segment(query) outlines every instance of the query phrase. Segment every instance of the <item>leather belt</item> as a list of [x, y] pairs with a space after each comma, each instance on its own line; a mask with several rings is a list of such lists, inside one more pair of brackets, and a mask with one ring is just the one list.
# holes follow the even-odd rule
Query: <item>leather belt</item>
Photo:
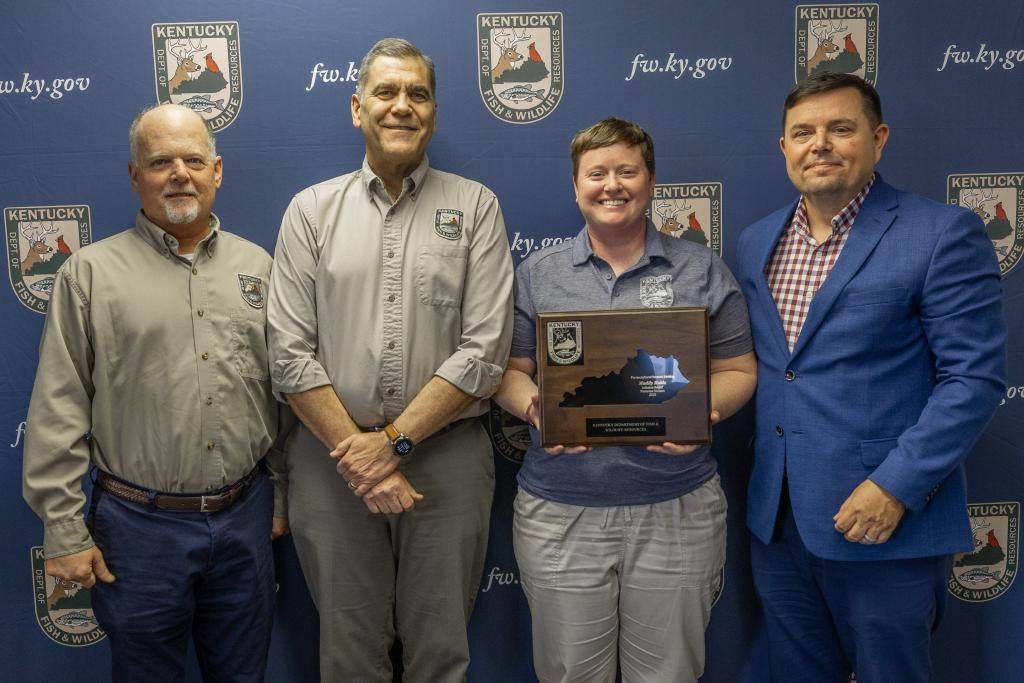
[[[466, 422], [478, 420], [480, 416], [473, 416], [454, 421], [433, 433], [428, 439], [446, 433], [455, 429]], [[366, 427], [357, 425], [362, 432], [372, 432], [383, 431], [385, 424]]]
[[106, 491], [127, 501], [139, 504], [153, 504], [156, 508], [169, 511], [192, 512], [217, 512], [226, 509], [236, 502], [248, 486], [261, 471], [258, 465], [247, 475], [235, 483], [208, 494], [176, 494], [159, 492], [135, 486], [100, 470], [97, 477], [97, 484]]

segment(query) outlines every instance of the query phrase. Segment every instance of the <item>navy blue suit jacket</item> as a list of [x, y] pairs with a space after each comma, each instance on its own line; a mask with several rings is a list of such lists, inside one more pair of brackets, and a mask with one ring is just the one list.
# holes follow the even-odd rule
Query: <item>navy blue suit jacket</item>
[[[769, 543], [776, 522], [784, 474], [788, 476], [792, 509], [803, 543], [816, 556], [838, 560], [876, 560], [940, 555], [974, 548], [966, 511], [966, 483], [962, 464], [1005, 391], [1005, 326], [1002, 315], [1002, 291], [996, 258], [981, 221], [972, 212], [895, 190], [878, 177], [859, 213], [834, 268], [814, 298], [794, 351], [790, 353], [777, 309], [766, 282], [765, 268], [796, 207], [795, 202], [745, 229], [739, 238], [737, 276], [747, 299], [759, 366], [754, 464], [748, 491], [748, 527], [761, 541]], [[887, 544], [867, 545], [848, 542], [834, 528], [832, 518], [848, 495], [867, 478], [906, 504], [906, 513]]]

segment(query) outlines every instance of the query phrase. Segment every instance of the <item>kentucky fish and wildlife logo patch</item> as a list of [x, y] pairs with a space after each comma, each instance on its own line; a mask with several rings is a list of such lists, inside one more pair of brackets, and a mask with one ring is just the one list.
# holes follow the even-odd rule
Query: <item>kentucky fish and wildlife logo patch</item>
[[77, 250], [91, 242], [91, 228], [90, 211], [88, 205], [60, 205], [56, 206], [8, 207], [4, 209], [9, 277], [11, 285], [20, 302], [33, 311], [45, 314], [53, 287], [57, 270]]
[[265, 304], [264, 288], [262, 280], [258, 277], [238, 273], [237, 275], [242, 297], [248, 305], [255, 309], [262, 309]]
[[659, 231], [709, 248], [721, 257], [722, 251], [723, 198], [723, 185], [719, 182], [657, 184], [649, 210], [649, 214]]
[[78, 647], [95, 644], [105, 638], [106, 634], [97, 623], [92, 606], [90, 590], [74, 582], [49, 576], [45, 572], [45, 556], [42, 546], [30, 548], [35, 614], [38, 625], [49, 638], [60, 645]]
[[546, 323], [546, 335], [549, 365], [565, 365], [582, 364], [583, 356], [582, 321], [552, 321]]
[[455, 209], [437, 209], [435, 220], [435, 233], [439, 236], [445, 239], [455, 241], [461, 237], [463, 226], [463, 212]]
[[998, 259], [1001, 273], [1005, 275], [1016, 266], [1024, 252], [1024, 173], [984, 173], [980, 174], [958, 174], [947, 176], [947, 201], [951, 204], [957, 204], [973, 211], [984, 223], [987, 236], [991, 240]]
[[497, 403], [491, 401], [488, 417], [487, 427], [494, 449], [506, 459], [516, 463], [522, 463], [525, 452], [530, 448], [531, 440], [528, 424], [524, 422], [501, 408]]
[[482, 13], [477, 15], [477, 40], [479, 83], [481, 95], [486, 106], [493, 115], [506, 122], [516, 124], [532, 123], [545, 117], [556, 108], [563, 95], [564, 68], [563, 49], [564, 41], [562, 13], [558, 12], [503, 14]]
[[796, 40], [795, 77], [798, 82], [816, 73], [823, 72], [847, 73], [859, 76], [872, 85], [876, 84], [878, 72], [879, 5], [872, 3], [799, 5], [795, 8], [796, 18]]
[[640, 293], [641, 305], [646, 308], [666, 308], [671, 306], [674, 300], [674, 292], [672, 288], [672, 276], [668, 274], [657, 276], [652, 276], [641, 278], [640, 283]]
[[234, 121], [240, 110], [243, 99], [238, 22], [199, 22], [184, 23], [152, 24], [152, 33], [157, 96], [158, 102], [180, 104], [197, 112], [203, 117], [214, 132], [224, 129]]
[[994, 599], [1007, 591], [1015, 578], [1018, 564], [1018, 536], [1020, 520], [1020, 502], [1001, 502], [997, 503], [969, 504], [968, 508], [974, 541], [974, 551], [957, 554], [954, 558], [951, 576], [948, 585], [949, 592], [959, 599], [970, 602], [984, 602]]

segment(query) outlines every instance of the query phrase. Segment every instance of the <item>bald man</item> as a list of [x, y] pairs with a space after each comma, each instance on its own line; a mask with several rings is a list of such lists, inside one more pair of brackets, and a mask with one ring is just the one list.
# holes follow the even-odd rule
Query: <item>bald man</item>
[[[179, 105], [162, 105], [142, 112], [131, 125], [129, 176], [142, 205], [133, 228], [76, 251], [56, 274], [40, 350], [40, 360], [30, 405], [24, 456], [24, 497], [44, 523], [45, 570], [68, 592], [90, 587], [96, 618], [111, 640], [114, 681], [183, 680], [188, 639], [193, 638], [204, 680], [263, 681], [272, 622], [274, 583], [271, 537], [273, 509], [284, 503], [261, 464], [277, 431], [277, 407], [270, 390], [265, 339], [265, 296], [272, 260], [262, 248], [221, 230], [212, 209], [223, 171], [213, 137], [200, 115]], [[96, 484], [87, 515], [81, 478], [94, 466]]]

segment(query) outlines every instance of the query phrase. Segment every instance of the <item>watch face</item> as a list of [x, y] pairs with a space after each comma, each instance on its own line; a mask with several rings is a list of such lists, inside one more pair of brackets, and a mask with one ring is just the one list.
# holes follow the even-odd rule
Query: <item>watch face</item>
[[399, 456], [405, 456], [412, 452], [413, 448], [413, 442], [406, 437], [401, 437], [393, 443], [395, 453]]

